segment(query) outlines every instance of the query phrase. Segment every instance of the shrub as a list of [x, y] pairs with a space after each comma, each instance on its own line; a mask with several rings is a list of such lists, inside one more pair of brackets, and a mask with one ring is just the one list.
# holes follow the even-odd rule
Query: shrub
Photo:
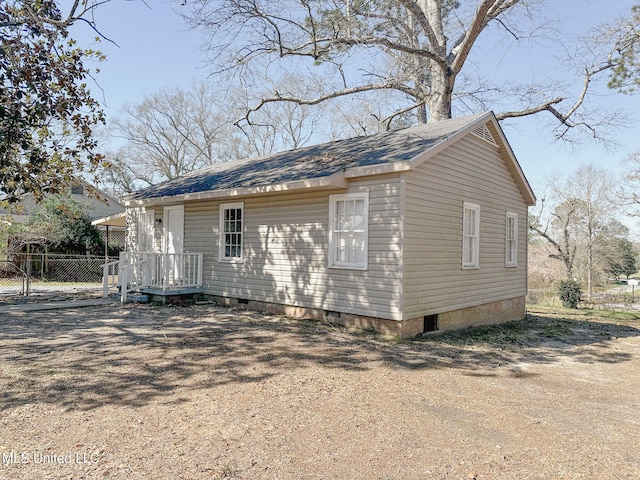
[[558, 292], [563, 306], [569, 308], [577, 308], [579, 302], [581, 297], [581, 288], [578, 282], [574, 280], [562, 280], [559, 285]]

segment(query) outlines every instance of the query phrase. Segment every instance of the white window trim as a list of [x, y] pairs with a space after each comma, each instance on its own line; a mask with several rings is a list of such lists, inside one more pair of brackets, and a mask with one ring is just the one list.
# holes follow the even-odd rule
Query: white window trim
[[[480, 266], [479, 262], [480, 238], [480, 205], [463, 201], [462, 230], [462, 269], [476, 269]], [[475, 234], [473, 244], [473, 249], [474, 255], [470, 262], [465, 261], [466, 256], [465, 253], [465, 244], [466, 234], [465, 229], [467, 221], [466, 213], [467, 209], [475, 211], [475, 226], [474, 224]]]
[[[242, 263], [244, 260], [245, 246], [244, 248], [245, 232], [245, 223], [244, 202], [235, 202], [233, 203], [224, 203], [219, 205], [219, 248], [218, 261], [226, 263]], [[228, 209], [240, 209], [242, 213], [241, 226], [241, 253], [240, 257], [225, 257], [225, 241], [224, 218], [224, 211]]]
[[[517, 267], [518, 263], [517, 261], [518, 257], [518, 214], [513, 212], [506, 212], [505, 223], [505, 265], [508, 267]], [[514, 237], [513, 240], [514, 250], [513, 261], [509, 261], [509, 231], [508, 227], [510, 218], [513, 219], [513, 233]]]
[[[328, 240], [328, 267], [332, 268], [362, 270], [368, 270], [368, 244], [369, 230], [368, 226], [369, 210], [369, 195], [367, 191], [363, 193], [357, 193], [329, 195], [329, 217]], [[343, 262], [336, 260], [335, 255], [335, 237], [334, 233], [336, 206], [339, 201], [344, 201], [346, 200], [364, 200], [364, 224], [363, 228], [364, 234], [364, 246], [363, 259], [361, 263]]]

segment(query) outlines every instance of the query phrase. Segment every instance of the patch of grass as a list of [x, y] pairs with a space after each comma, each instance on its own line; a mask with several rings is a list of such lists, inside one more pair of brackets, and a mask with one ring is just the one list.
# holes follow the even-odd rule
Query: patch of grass
[[537, 307], [529, 310], [529, 314], [525, 320], [508, 322], [503, 324], [476, 327], [419, 336], [414, 341], [460, 347], [476, 346], [509, 349], [535, 345], [547, 340], [552, 339], [573, 342], [577, 335], [591, 334], [594, 338], [609, 337], [615, 332], [636, 332], [640, 327], [640, 312], [594, 310], [582, 309], [572, 309], [559, 307], [553, 308], [543, 308]]
[[476, 345], [490, 345], [503, 344], [522, 345], [528, 342], [536, 328], [532, 319], [525, 319], [525, 320], [509, 322], [503, 324], [487, 326], [471, 327], [459, 330], [445, 332], [418, 337], [419, 341], [465, 346]]
[[529, 307], [528, 310], [530, 314], [566, 320], [582, 320], [606, 323], [620, 324], [634, 326], [640, 326], [640, 311], [605, 310], [586, 308], [570, 309], [559, 307], [542, 307], [537, 305], [534, 307]]
[[229, 464], [225, 464], [222, 468], [221, 478], [224, 479], [232, 478], [236, 478], [240, 476], [241, 472], [239, 469]]
[[542, 335], [548, 338], [551, 338], [565, 336], [569, 336], [573, 335], [573, 331], [567, 324], [563, 322], [564, 323], [557, 323], [547, 324], [542, 326]]
[[608, 318], [617, 320], [630, 321], [640, 322], [640, 312], [636, 311], [610, 311], [608, 317]]
[[372, 328], [364, 328], [360, 329], [351, 330], [350, 333], [352, 336], [362, 338], [367, 340], [371, 340], [384, 342], [401, 343], [405, 341], [402, 337], [385, 334], [379, 332]]

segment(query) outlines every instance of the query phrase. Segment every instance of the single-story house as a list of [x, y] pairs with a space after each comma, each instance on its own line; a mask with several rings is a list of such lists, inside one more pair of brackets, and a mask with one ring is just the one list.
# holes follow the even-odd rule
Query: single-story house
[[[124, 201], [127, 208], [127, 248], [131, 253], [199, 254], [198, 285], [203, 293], [229, 305], [243, 304], [262, 310], [324, 320], [404, 336], [430, 331], [524, 319], [527, 288], [527, 207], [535, 204], [535, 196], [494, 114], [489, 112], [363, 137], [353, 138], [250, 159], [217, 164], [129, 195]], [[184, 271], [175, 261], [165, 271]]]

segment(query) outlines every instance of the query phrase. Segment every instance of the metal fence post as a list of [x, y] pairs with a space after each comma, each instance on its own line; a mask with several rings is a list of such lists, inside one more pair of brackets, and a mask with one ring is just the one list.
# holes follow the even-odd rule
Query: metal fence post
[[31, 275], [32, 268], [31, 261], [31, 257], [28, 253], [26, 257], [27, 264], [26, 266], [27, 274], [26, 283], [25, 296], [29, 296], [30, 291]]
[[107, 297], [108, 296], [109, 284], [109, 266], [106, 262], [103, 266], [103, 283], [102, 294], [103, 298]]

